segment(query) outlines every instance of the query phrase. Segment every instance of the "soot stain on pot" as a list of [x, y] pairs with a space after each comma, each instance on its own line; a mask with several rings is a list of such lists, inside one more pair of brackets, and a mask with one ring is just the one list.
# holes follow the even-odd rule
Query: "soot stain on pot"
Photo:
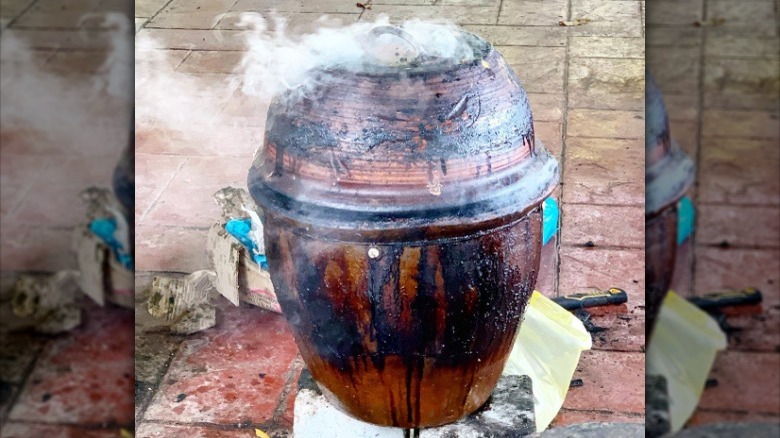
[[[507, 258], [512, 256], [512, 245], [535, 242], [525, 234], [533, 234], [533, 221], [539, 221], [539, 211], [533, 220], [525, 219], [513, 227], [464, 242], [433, 242], [429, 245], [408, 247], [403, 243], [379, 246], [382, 257], [374, 259], [368, 258], [366, 248], [337, 247], [328, 249], [314, 242], [304, 241], [287, 245], [298, 269], [294, 273], [298, 299], [293, 298], [283, 289], [279, 290], [283, 308], [298, 336], [306, 332], [317, 354], [355, 388], [360, 374], [371, 367], [383, 374], [387, 356], [400, 356], [404, 364], [405, 400], [405, 418], [410, 424], [420, 420], [421, 401], [420, 390], [423, 381], [426, 360], [433, 360], [436, 367], [460, 368], [469, 382], [474, 383], [477, 363], [490, 361], [497, 350], [509, 347], [536, 274], [533, 270], [526, 277], [510, 267]], [[278, 239], [269, 239], [268, 256], [281, 256]], [[350, 290], [366, 290], [364, 298], [348, 295]], [[397, 424], [400, 412], [394, 407], [392, 421]], [[476, 256], [479, 254], [499, 254], [496, 258]], [[465, 404], [469, 395], [467, 390], [462, 396]], [[496, 338], [496, 329], [504, 335]], [[515, 330], [505, 330], [513, 324]]]

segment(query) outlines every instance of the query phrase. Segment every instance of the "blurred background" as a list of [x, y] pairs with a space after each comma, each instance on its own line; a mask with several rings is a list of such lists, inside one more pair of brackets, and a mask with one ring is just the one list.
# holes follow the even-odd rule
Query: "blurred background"
[[[0, 261], [2, 284], [0, 294], [0, 335], [2, 339], [2, 358], [0, 362], [0, 419], [3, 437], [57, 436], [114, 437], [132, 429], [133, 358], [132, 307], [121, 304], [132, 298], [131, 262], [127, 257], [132, 250], [126, 203], [132, 201], [132, 56], [132, 0], [4, 0], [0, 3], [2, 88], [0, 138], [1, 187], [0, 192]], [[122, 242], [122, 251], [109, 249], [112, 237]], [[80, 290], [93, 291], [90, 299]], [[125, 264], [117, 263], [121, 251]]]
[[710, 312], [727, 335], [728, 347], [717, 355], [697, 409], [689, 422], [690, 426], [728, 421], [740, 422], [755, 421], [777, 423], [780, 419], [780, 173], [780, 57], [778, 1], [697, 0], [685, 2], [654, 0], [647, 3], [647, 66], [661, 90], [667, 107], [672, 137], [696, 163], [695, 183], [687, 195], [696, 211], [691, 236], [679, 244], [672, 288], [684, 297], [700, 296], [723, 290], [741, 291], [752, 287], [761, 291], [764, 300], [758, 305], [730, 306]]

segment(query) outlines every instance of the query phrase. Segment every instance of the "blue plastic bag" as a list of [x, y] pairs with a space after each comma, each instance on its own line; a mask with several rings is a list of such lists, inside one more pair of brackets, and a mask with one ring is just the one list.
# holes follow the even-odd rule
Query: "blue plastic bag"
[[249, 252], [252, 256], [253, 260], [263, 269], [268, 269], [267, 260], [265, 255], [259, 253], [257, 244], [248, 236], [251, 230], [251, 218], [242, 218], [240, 219], [230, 219], [225, 225], [226, 231], [238, 240]]
[[99, 218], [93, 220], [89, 226], [90, 231], [100, 238], [109, 247], [116, 258], [122, 265], [128, 269], [133, 269], [133, 261], [131, 256], [116, 238], [115, 235], [117, 228], [117, 223], [115, 218]]

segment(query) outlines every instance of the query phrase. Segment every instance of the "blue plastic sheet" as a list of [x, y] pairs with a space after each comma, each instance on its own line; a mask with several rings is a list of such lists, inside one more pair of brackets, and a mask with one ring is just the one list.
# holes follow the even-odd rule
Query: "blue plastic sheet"
[[559, 210], [558, 205], [555, 199], [548, 197], [543, 204], [543, 245], [546, 245], [557, 232], [558, 231], [559, 215]]
[[251, 218], [244, 218], [242, 219], [232, 219], [227, 222], [225, 226], [226, 231], [238, 240], [249, 252], [252, 256], [253, 260], [263, 269], [268, 269], [267, 260], [266, 256], [258, 252], [258, 246], [249, 236], [251, 229]]
[[681, 199], [678, 203], [678, 226], [677, 245], [681, 244], [691, 236], [694, 230], [695, 216], [695, 208], [690, 198], [686, 196]]
[[131, 256], [116, 238], [115, 235], [117, 228], [117, 223], [115, 218], [99, 218], [92, 221], [89, 226], [91, 232], [100, 238], [109, 247], [116, 258], [122, 265], [128, 269], [133, 269], [133, 261]]

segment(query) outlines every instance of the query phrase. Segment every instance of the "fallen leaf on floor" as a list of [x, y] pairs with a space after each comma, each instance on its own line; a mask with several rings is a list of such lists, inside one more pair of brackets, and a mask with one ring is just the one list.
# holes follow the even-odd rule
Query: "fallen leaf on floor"
[[572, 21], [559, 21], [559, 26], [578, 26], [586, 24], [590, 22], [591, 22], [591, 20], [587, 18], [579, 18]]
[[255, 433], [257, 437], [264, 438], [270, 438], [269, 435], [268, 435], [260, 429], [255, 429]]
[[122, 428], [121, 430], [120, 428], [120, 437], [123, 438], [133, 438], [134, 436], [134, 434], [130, 431], [126, 429]]

